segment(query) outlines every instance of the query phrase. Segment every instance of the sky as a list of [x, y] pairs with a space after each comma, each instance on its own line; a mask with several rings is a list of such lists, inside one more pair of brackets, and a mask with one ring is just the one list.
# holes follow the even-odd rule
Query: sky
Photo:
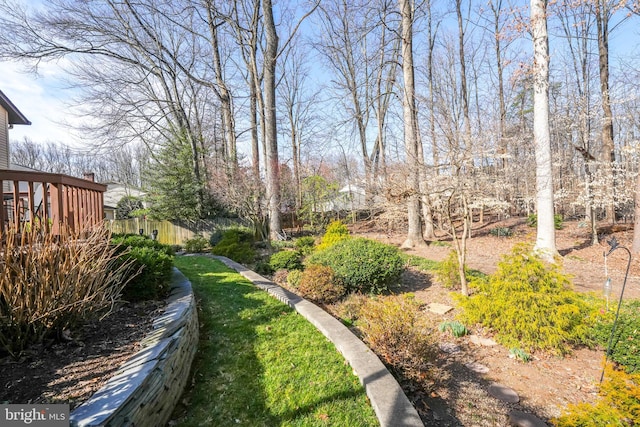
[[55, 63], [43, 63], [39, 68], [38, 75], [23, 72], [25, 68], [20, 64], [9, 62], [0, 62], [0, 89], [27, 118], [32, 124], [28, 126], [16, 125], [10, 132], [10, 138], [13, 142], [27, 137], [37, 142], [63, 142], [75, 146], [81, 142], [73, 136], [70, 131], [64, 124], [70, 115], [65, 113], [68, 109], [64, 102], [70, 96], [69, 91], [64, 89], [63, 74], [60, 66]]
[[[80, 149], [87, 145], [85, 136], [85, 142], [63, 123], [73, 119], [73, 115], [69, 113], [69, 107], [65, 101], [71, 97], [71, 91], [65, 87], [64, 72], [60, 63], [52, 62], [44, 62], [39, 65], [39, 74], [25, 73], [22, 65], [17, 63], [0, 61], [0, 88], [26, 117], [33, 123], [29, 126], [15, 126], [10, 132], [10, 140], [19, 141], [27, 137], [38, 143], [52, 142], [61, 143]], [[640, 54], [638, 46], [639, 30], [635, 26], [636, 20], [621, 31], [615, 31], [611, 36], [610, 44], [612, 61], [615, 57]]]

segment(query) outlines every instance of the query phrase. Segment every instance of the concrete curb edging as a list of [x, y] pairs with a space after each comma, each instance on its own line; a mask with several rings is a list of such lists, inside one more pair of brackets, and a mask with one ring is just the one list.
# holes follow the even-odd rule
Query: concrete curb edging
[[141, 341], [142, 348], [120, 367], [113, 377], [87, 401], [70, 413], [70, 422], [73, 427], [114, 426], [130, 425], [156, 427], [167, 423], [176, 404], [185, 387], [193, 359], [197, 349], [199, 328], [196, 305], [190, 281], [174, 266], [170, 293], [164, 313], [153, 321], [152, 331]]
[[424, 427], [418, 413], [404, 393], [399, 384], [376, 355], [342, 323], [314, 304], [293, 293], [286, 290], [242, 265], [222, 256], [214, 256], [219, 260], [279, 300], [293, 308], [311, 323], [329, 339], [348, 362], [362, 383], [382, 427]]

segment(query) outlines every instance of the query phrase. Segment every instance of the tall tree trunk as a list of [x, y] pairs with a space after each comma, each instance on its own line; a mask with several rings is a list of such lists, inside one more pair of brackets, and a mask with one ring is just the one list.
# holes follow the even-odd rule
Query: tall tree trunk
[[549, 63], [546, 0], [531, 0], [531, 18], [534, 54], [533, 74], [534, 100], [534, 135], [536, 166], [537, 209], [537, 236], [534, 250], [547, 260], [552, 262], [557, 253], [555, 242], [553, 191], [553, 181], [551, 155], [549, 120]]
[[404, 129], [404, 136], [406, 155], [406, 160], [409, 172], [410, 195], [407, 202], [408, 216], [408, 230], [407, 237], [402, 246], [407, 247], [413, 247], [424, 243], [420, 218], [419, 197], [419, 189], [420, 173], [419, 169], [420, 163], [419, 158], [415, 96], [415, 87], [412, 45], [413, 29], [413, 5], [411, 0], [399, 0], [402, 23], [401, 35], [402, 39], [402, 63], [404, 82], [403, 107]]
[[276, 81], [275, 77], [278, 52], [278, 36], [274, 20], [271, 0], [263, 0], [263, 19], [266, 36], [266, 48], [264, 54], [264, 96], [265, 118], [266, 168], [267, 199], [269, 216], [270, 238], [274, 240], [277, 239], [277, 235], [281, 230], [279, 161], [278, 154], [276, 104]]
[[470, 145], [471, 137], [471, 128], [469, 106], [469, 97], [467, 83], [466, 63], [464, 45], [464, 30], [461, 6], [462, 0], [456, 0], [456, 12], [458, 21], [459, 39], [460, 72], [461, 86], [461, 93], [464, 121], [464, 145], [463, 152], [467, 152], [463, 155], [466, 158], [471, 149]]
[[237, 152], [237, 145], [235, 131], [235, 121], [232, 104], [233, 100], [227, 86], [223, 76], [222, 65], [218, 37], [218, 23], [215, 22], [214, 11], [215, 7], [211, 1], [207, 1], [207, 15], [210, 34], [214, 68], [217, 88], [217, 93], [220, 101], [222, 113], [222, 124], [225, 143], [225, 151], [227, 159], [227, 166], [230, 174], [234, 175], [238, 165]]
[[634, 199], [634, 229], [632, 245], [631, 249], [632, 253], [636, 254], [640, 253], [640, 172], [636, 179], [636, 189]]
[[[599, 59], [599, 69], [602, 109], [603, 109], [602, 135], [603, 152], [603, 161], [608, 174], [613, 180], [613, 187], [615, 187], [615, 179], [612, 165], [615, 161], [615, 155], [613, 125], [613, 113], [612, 115], [609, 87], [609, 57], [608, 36], [609, 31], [608, 27], [609, 19], [608, 0], [598, 0], [594, 1], [597, 32]], [[607, 208], [607, 217], [611, 223], [615, 223], [615, 210], [614, 201]]]

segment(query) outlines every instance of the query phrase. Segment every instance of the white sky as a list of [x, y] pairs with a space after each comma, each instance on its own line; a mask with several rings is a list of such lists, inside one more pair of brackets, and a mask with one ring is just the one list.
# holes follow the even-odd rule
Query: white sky
[[56, 63], [41, 64], [38, 76], [22, 72], [22, 65], [10, 62], [0, 62], [0, 89], [27, 118], [33, 124], [29, 126], [18, 125], [9, 131], [10, 140], [17, 141], [27, 137], [37, 142], [63, 142], [69, 145], [77, 145], [82, 143], [71, 134], [64, 124], [69, 117], [65, 112], [69, 108], [65, 107], [64, 99], [69, 96], [69, 92], [64, 90], [61, 78], [63, 73]]

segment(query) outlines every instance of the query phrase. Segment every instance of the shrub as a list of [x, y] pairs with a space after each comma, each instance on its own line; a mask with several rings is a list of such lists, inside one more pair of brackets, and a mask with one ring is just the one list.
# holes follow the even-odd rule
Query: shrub
[[138, 269], [139, 273], [123, 288], [123, 298], [129, 301], [139, 301], [164, 298], [168, 291], [171, 277], [173, 262], [173, 257], [162, 251], [157, 251], [152, 248], [146, 247], [132, 247], [129, 252], [123, 255], [124, 259], [133, 261], [131, 271], [134, 272]]
[[300, 254], [296, 251], [285, 250], [285, 251], [276, 252], [270, 257], [269, 261], [269, 265], [272, 270], [275, 271], [282, 269], [293, 270], [300, 270], [303, 268]]
[[221, 239], [212, 249], [212, 253], [216, 255], [224, 256], [240, 263], [252, 263], [255, 259], [256, 254], [252, 245], [253, 243], [253, 234], [247, 230], [236, 228], [232, 228], [225, 231]]
[[128, 264], [119, 262], [116, 248], [109, 244], [109, 235], [103, 230], [97, 229], [81, 236], [63, 232], [57, 236], [47, 233], [35, 232], [31, 233], [23, 232], [19, 238], [10, 227], [4, 235], [4, 246], [0, 254], [0, 348], [16, 358], [31, 344], [39, 342], [48, 337], [59, 337], [63, 329], [70, 328], [83, 321], [105, 313], [117, 298], [130, 277], [127, 273]]
[[350, 294], [336, 305], [335, 310], [338, 317], [346, 324], [350, 326], [359, 319], [361, 311], [366, 305], [369, 299], [366, 295], [359, 293]]
[[[554, 216], [554, 229], [559, 230], [563, 228], [563, 219], [562, 215], [556, 214]], [[537, 214], [530, 214], [527, 219], [527, 225], [530, 227], [536, 227], [537, 225]]]
[[123, 288], [123, 298], [129, 301], [138, 301], [154, 299], [159, 299], [165, 296], [169, 288], [173, 264], [173, 250], [170, 246], [164, 245], [145, 236], [129, 235], [113, 238], [111, 242], [116, 245], [120, 254], [120, 262], [129, 264], [129, 273], [136, 276]]
[[491, 229], [490, 228], [489, 234], [493, 236], [500, 237], [511, 237], [513, 233], [511, 229], [507, 227], [496, 227]]
[[268, 260], [261, 260], [256, 263], [254, 270], [255, 272], [261, 275], [272, 275], [274, 272], [269, 263]]
[[295, 248], [303, 255], [307, 255], [313, 252], [315, 244], [315, 238], [311, 236], [305, 236], [299, 238], [294, 241]]
[[345, 224], [338, 220], [337, 220], [330, 223], [327, 228], [318, 247], [319, 250], [325, 249], [339, 242], [349, 238], [350, 234]]
[[554, 425], [560, 427], [605, 426], [623, 427], [635, 425], [640, 418], [640, 374], [629, 374], [621, 370], [617, 370], [608, 364], [605, 370], [605, 378], [600, 387], [599, 393], [600, 399], [594, 404], [587, 403], [569, 404], [564, 414], [557, 418], [550, 420]]
[[304, 273], [300, 270], [293, 270], [288, 272], [287, 276], [286, 281], [288, 285], [294, 288], [298, 287], [303, 274]]
[[[456, 289], [460, 288], [461, 283], [459, 269], [459, 263], [456, 251], [450, 251], [447, 257], [438, 266], [435, 273], [436, 278], [445, 288], [452, 289]], [[468, 270], [465, 266], [465, 273], [468, 273]]]
[[321, 304], [325, 304], [332, 303], [340, 299], [345, 293], [345, 288], [334, 274], [333, 270], [329, 267], [318, 265], [314, 265], [308, 267], [302, 274], [297, 288], [300, 293], [304, 297]]
[[405, 265], [404, 259], [396, 247], [363, 238], [357, 238], [340, 241], [323, 250], [317, 251], [307, 259], [307, 265], [318, 264], [328, 266], [332, 268], [338, 278], [340, 278], [346, 287], [348, 292], [359, 291], [363, 292], [380, 293], [388, 291], [390, 287], [398, 282]]
[[198, 253], [203, 252], [206, 247], [208, 243], [207, 239], [200, 235], [196, 235], [191, 239], [186, 240], [184, 244], [185, 251], [189, 253]]
[[129, 247], [146, 247], [166, 253], [168, 255], [174, 255], [173, 246], [161, 244], [160, 242], [151, 239], [147, 236], [143, 236], [131, 234], [124, 234], [122, 235], [112, 235], [111, 241], [114, 245], [118, 245], [124, 248]]
[[[612, 343], [612, 350], [610, 355], [610, 359], [623, 366], [626, 371], [630, 373], [640, 373], [640, 301], [636, 300], [634, 301], [625, 301], [621, 307], [618, 321]], [[607, 312], [605, 316], [600, 316], [594, 327], [594, 338], [603, 348], [607, 348], [609, 341], [614, 319], [613, 312]]]
[[511, 255], [505, 256], [498, 265], [498, 270], [486, 280], [475, 280], [471, 285], [476, 289], [476, 293], [470, 297], [455, 296], [464, 310], [459, 318], [468, 324], [480, 324], [493, 330], [498, 341], [510, 348], [521, 347], [526, 351], [547, 350], [561, 354], [568, 352], [570, 344], [587, 343], [589, 338], [590, 325], [597, 308], [591, 300], [569, 289], [570, 282], [557, 265], [544, 263], [540, 258], [530, 253], [530, 248], [518, 244]]
[[224, 234], [224, 230], [220, 229], [215, 229], [211, 234], [209, 238], [209, 246], [211, 247], [215, 247], [222, 239]]
[[410, 295], [401, 296], [386, 296], [368, 300], [359, 311], [356, 325], [362, 333], [364, 340], [371, 349], [383, 359], [383, 361], [410, 379], [423, 380], [428, 367], [427, 365], [433, 354], [434, 342], [425, 318], [421, 312], [419, 303]]

